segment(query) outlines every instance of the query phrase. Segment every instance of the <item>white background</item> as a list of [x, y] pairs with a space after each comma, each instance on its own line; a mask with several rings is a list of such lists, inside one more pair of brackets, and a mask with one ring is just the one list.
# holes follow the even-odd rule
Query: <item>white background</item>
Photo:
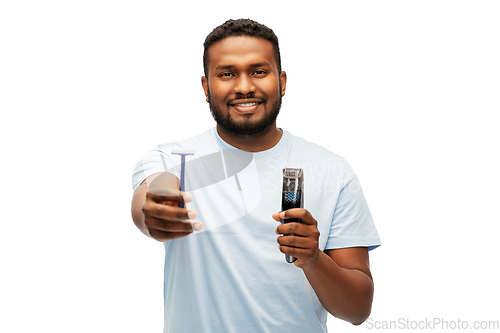
[[[376, 290], [371, 323], [404, 319], [415, 321], [438, 318], [448, 321], [500, 320], [497, 304], [500, 294], [498, 280], [499, 162], [500, 60], [500, 5], [498, 1], [255, 1], [251, 2], [229, 1], [3, 1], [0, 6], [1, 210], [0, 332], [162, 332], [162, 323], [163, 246], [143, 236], [130, 221], [131, 171], [144, 152], [161, 142], [190, 137], [214, 125], [201, 88], [203, 39], [213, 28], [230, 18], [252, 18], [273, 28], [280, 40], [283, 68], [288, 74], [287, 91], [277, 125], [330, 149], [349, 160], [358, 174], [384, 245], [370, 254]], [[327, 323], [331, 332], [368, 331], [367, 323], [356, 327], [331, 317]]]

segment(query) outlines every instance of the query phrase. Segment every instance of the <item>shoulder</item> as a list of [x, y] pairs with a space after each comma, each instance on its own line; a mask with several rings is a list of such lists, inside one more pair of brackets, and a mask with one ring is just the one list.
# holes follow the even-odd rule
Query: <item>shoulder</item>
[[333, 180], [339, 184], [345, 184], [355, 178], [355, 174], [349, 162], [343, 157], [319, 144], [310, 141], [295, 135], [289, 134], [290, 138], [288, 142], [288, 151], [290, 159], [296, 165], [304, 169], [309, 175], [315, 179], [326, 180], [324, 179]]
[[157, 149], [166, 154], [170, 154], [172, 150], [183, 150], [196, 152], [196, 154], [205, 154], [214, 150], [217, 150], [217, 144], [214, 132], [214, 127], [201, 133], [186, 139], [175, 141], [168, 141], [158, 145]]
[[313, 159], [314, 160], [318, 159], [334, 163], [348, 164], [345, 158], [341, 156], [319, 144], [312, 142], [301, 137], [288, 132], [290, 139], [289, 141], [291, 149], [294, 152]]

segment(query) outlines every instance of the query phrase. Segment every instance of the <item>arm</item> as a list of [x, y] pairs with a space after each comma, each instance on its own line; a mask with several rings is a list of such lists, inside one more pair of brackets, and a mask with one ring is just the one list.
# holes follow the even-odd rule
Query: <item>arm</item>
[[313, 265], [303, 268], [305, 274], [309, 282], [315, 291], [323, 306], [334, 316], [352, 323], [358, 325], [364, 322], [370, 315], [374, 289], [374, 285], [369, 268], [368, 259], [368, 252], [367, 248], [345, 248], [347, 249], [329, 250], [325, 252], [319, 251], [318, 261]]
[[[179, 208], [178, 203], [186, 203], [192, 201], [192, 195], [178, 191], [178, 178], [169, 173], [157, 173], [147, 178], [134, 192], [131, 208], [132, 218], [138, 229], [146, 235], [159, 241], [164, 242], [169, 240], [186, 236], [193, 232], [193, 226], [192, 222], [184, 221], [195, 218], [197, 214], [194, 210], [188, 210], [185, 208]], [[195, 229], [201, 229], [202, 225], [200, 221], [194, 224]], [[154, 184], [156, 188], [153, 192], [149, 191], [149, 184]]]
[[319, 232], [317, 228], [317, 222], [306, 209], [292, 209], [273, 215], [274, 220], [280, 221], [286, 214], [286, 218], [300, 218], [302, 223], [292, 223], [282, 224], [275, 230], [279, 234], [285, 235], [278, 237], [281, 252], [294, 256], [298, 259], [294, 264], [298, 267], [302, 268], [308, 280], [325, 309], [334, 316], [358, 325], [365, 321], [370, 315], [374, 289], [373, 282], [369, 267], [368, 249], [360, 247], [321, 251], [318, 247], [319, 241]]

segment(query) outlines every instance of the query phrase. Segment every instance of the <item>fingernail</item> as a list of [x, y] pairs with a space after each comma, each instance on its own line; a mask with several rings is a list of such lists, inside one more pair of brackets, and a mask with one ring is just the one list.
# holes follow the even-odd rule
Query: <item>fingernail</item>
[[196, 218], [197, 214], [196, 211], [192, 210], [188, 210], [188, 217], [189, 219], [193, 219]]
[[193, 196], [190, 194], [188, 193], [184, 193], [182, 194], [184, 202], [187, 203], [191, 202], [193, 200]]
[[280, 216], [283, 220], [285, 217], [285, 212], [281, 212], [280, 215]]
[[193, 222], [193, 226], [192, 224], [194, 230], [198, 231], [202, 229], [203, 227], [202, 223], [198, 222], [194, 223]]

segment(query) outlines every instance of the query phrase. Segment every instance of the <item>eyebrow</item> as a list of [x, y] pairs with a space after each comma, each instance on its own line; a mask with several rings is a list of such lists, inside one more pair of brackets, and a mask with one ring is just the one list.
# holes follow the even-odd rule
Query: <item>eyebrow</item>
[[[267, 62], [258, 62], [260, 63], [256, 63], [249, 65], [249, 67], [254, 68], [265, 66], [272, 66]], [[222, 70], [233, 69], [236, 67], [233, 65], [220, 65], [215, 68], [217, 70]]]
[[259, 63], [251, 64], [250, 67], [257, 67], [270, 66], [272, 65], [267, 62], [261, 62]]

